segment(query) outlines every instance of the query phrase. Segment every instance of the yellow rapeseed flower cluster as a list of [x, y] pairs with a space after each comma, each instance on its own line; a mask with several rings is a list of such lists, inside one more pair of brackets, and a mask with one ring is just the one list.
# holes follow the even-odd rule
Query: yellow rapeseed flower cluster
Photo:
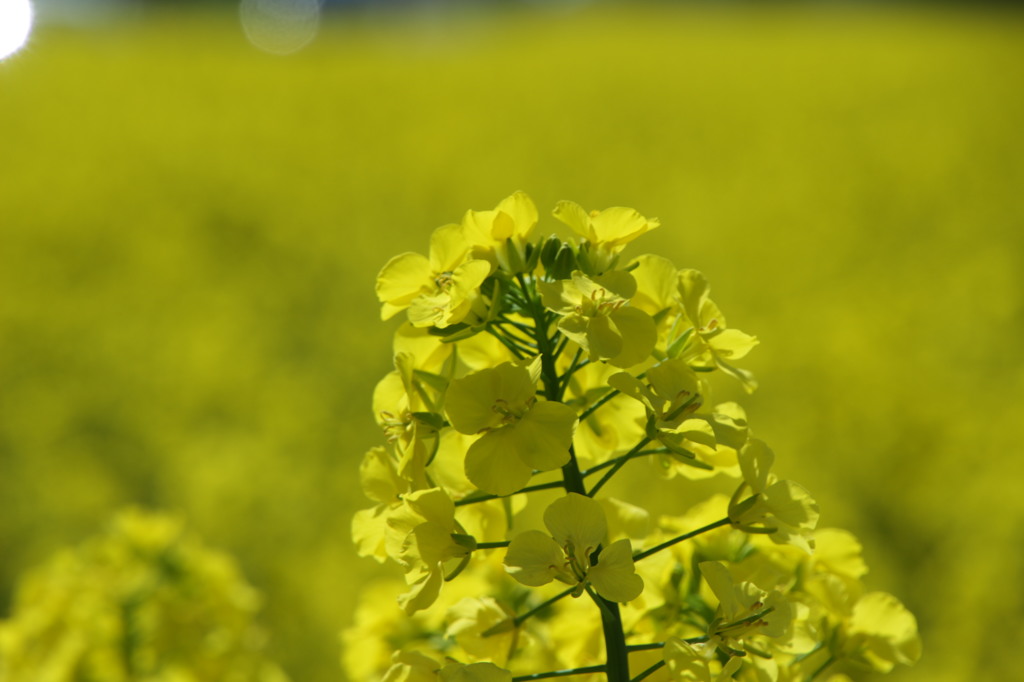
[[[847, 531], [817, 528], [818, 505], [803, 486], [775, 475], [773, 450], [753, 435], [739, 403], [711, 401], [711, 377], [719, 372], [751, 391], [757, 386], [751, 373], [735, 364], [756, 346], [757, 338], [727, 325], [703, 274], [652, 254], [624, 261], [621, 251], [660, 223], [620, 206], [590, 213], [573, 202], [559, 202], [552, 215], [575, 232], [575, 238], [534, 238], [539, 213], [527, 195], [518, 191], [490, 211], [469, 211], [461, 222], [436, 229], [427, 256], [407, 252], [390, 260], [379, 273], [376, 288], [384, 320], [406, 310], [408, 320], [395, 332], [394, 370], [380, 382], [372, 400], [384, 443], [366, 453], [360, 470], [365, 493], [376, 504], [355, 515], [352, 530], [360, 555], [400, 564], [405, 585], [386, 583], [367, 591], [353, 626], [344, 633], [344, 663], [351, 680], [508, 682], [566, 676], [611, 680], [844, 680], [860, 671], [886, 672], [897, 664], [912, 664], [921, 654], [915, 619], [893, 595], [865, 590], [860, 545]], [[651, 475], [683, 488], [711, 475], [730, 482], [733, 496], [715, 495], [672, 516], [653, 517], [640, 499], [623, 501], [604, 494], [605, 486], [633, 459], [654, 464]], [[529, 501], [544, 505], [540, 526]]]

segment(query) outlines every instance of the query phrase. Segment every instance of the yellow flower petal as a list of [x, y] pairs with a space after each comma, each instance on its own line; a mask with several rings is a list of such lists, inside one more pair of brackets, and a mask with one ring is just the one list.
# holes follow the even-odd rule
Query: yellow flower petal
[[550, 504], [544, 514], [544, 521], [552, 536], [559, 545], [564, 547], [570, 544], [577, 556], [589, 556], [603, 541], [607, 533], [607, 522], [601, 504], [594, 499], [575, 493], [570, 493]]
[[665, 644], [663, 651], [664, 659], [672, 680], [680, 682], [711, 682], [711, 676], [708, 662], [698, 654], [692, 645], [680, 639], [672, 637]]
[[525, 411], [527, 403], [534, 398], [535, 387], [527, 370], [509, 363], [504, 363], [496, 367], [479, 371], [452, 382], [445, 397], [445, 410], [452, 425], [459, 432], [470, 435], [501, 426], [506, 418], [500, 410], [504, 409], [509, 412]]
[[533, 587], [544, 585], [555, 579], [562, 569], [565, 559], [562, 549], [551, 536], [536, 530], [528, 530], [513, 538], [509, 545], [504, 561], [508, 573], [521, 584]]
[[440, 670], [440, 682], [512, 682], [512, 673], [489, 662], [479, 662], [466, 665], [458, 663], [451, 663]]
[[633, 366], [647, 359], [650, 355], [657, 341], [657, 333], [653, 319], [646, 313], [636, 308], [628, 307], [622, 307], [610, 313], [609, 317], [617, 333], [622, 339], [621, 349], [616, 355], [610, 356], [609, 363], [615, 366], [624, 368]]
[[532, 475], [532, 468], [524, 462], [518, 449], [519, 440], [510, 429], [498, 429], [485, 434], [472, 444], [466, 454], [465, 467], [466, 474], [470, 481], [481, 490], [494, 495], [509, 495], [525, 487]]
[[382, 319], [388, 319], [398, 312], [408, 307], [416, 297], [431, 291], [430, 283], [433, 277], [429, 260], [420, 254], [408, 252], [394, 257], [387, 262], [378, 275], [376, 282], [376, 291], [378, 298], [382, 304]]
[[642, 578], [636, 574], [630, 540], [622, 539], [611, 544], [600, 552], [597, 563], [587, 574], [587, 578], [593, 585], [599, 595], [611, 601], [624, 603], [633, 600], [642, 593], [644, 585]]
[[572, 440], [576, 422], [576, 412], [570, 407], [558, 402], [546, 401], [535, 404], [518, 422], [507, 427], [517, 442], [517, 451], [520, 458], [534, 469], [545, 471], [556, 469], [566, 464], [570, 460], [569, 450]]
[[450, 224], [435, 229], [430, 238], [430, 254], [429, 261], [432, 271], [437, 274], [454, 271], [466, 258], [469, 252], [469, 247], [462, 226], [457, 224]]

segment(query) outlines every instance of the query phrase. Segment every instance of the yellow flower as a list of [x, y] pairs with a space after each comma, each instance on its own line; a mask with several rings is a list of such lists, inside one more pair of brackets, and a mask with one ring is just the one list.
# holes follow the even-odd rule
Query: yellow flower
[[621, 372], [609, 378], [609, 385], [644, 404], [656, 421], [656, 427], [660, 429], [673, 429], [678, 427], [696, 411], [702, 404], [700, 396], [702, 389], [695, 372], [679, 359], [669, 359], [649, 369], [646, 373], [646, 384], [626, 372]]
[[714, 639], [726, 644], [749, 636], [760, 635], [775, 638], [782, 637], [789, 630], [793, 616], [793, 607], [781, 592], [775, 591], [769, 593], [748, 581], [735, 582], [727, 567], [720, 561], [705, 561], [698, 564], [701, 574], [719, 601], [719, 606], [707, 633]]
[[433, 488], [410, 493], [404, 497], [401, 506], [391, 511], [387, 518], [388, 533], [386, 540], [388, 554], [398, 560], [406, 572], [406, 581], [411, 590], [398, 599], [408, 614], [427, 607], [437, 599], [444, 576], [446, 564], [450, 561], [468, 557], [475, 547], [475, 539], [459, 532], [454, 516], [454, 503], [442, 489]]
[[409, 484], [399, 476], [395, 462], [386, 449], [378, 446], [371, 449], [365, 454], [360, 467], [360, 478], [363, 490], [367, 497], [379, 503], [374, 507], [357, 511], [353, 518], [351, 526], [352, 534], [359, 556], [368, 556], [382, 562], [387, 558], [385, 536], [388, 514], [401, 505], [401, 496], [409, 491]]
[[606, 272], [614, 267], [619, 254], [626, 245], [638, 237], [660, 226], [657, 218], [647, 219], [632, 208], [613, 207], [600, 211], [595, 210], [588, 213], [580, 205], [570, 201], [559, 201], [553, 213], [554, 217], [567, 225], [587, 242], [581, 248], [577, 258], [588, 261], [589, 268], [583, 268], [590, 274], [600, 274]]
[[448, 225], [436, 229], [431, 236], [429, 258], [410, 251], [396, 256], [387, 262], [377, 277], [376, 292], [382, 305], [381, 316], [386, 320], [408, 307], [410, 323], [418, 327], [436, 326], [442, 328], [462, 321], [470, 311], [478, 289], [490, 273], [491, 267], [487, 261], [470, 258], [469, 247], [460, 225]]
[[494, 368], [482, 370], [452, 382], [446, 395], [445, 410], [454, 429], [464, 434], [482, 434], [469, 448], [466, 454], [465, 469], [468, 479], [485, 492], [498, 495], [507, 495], [525, 487], [534, 469], [545, 471], [559, 468], [569, 461], [569, 451], [576, 422], [576, 414], [573, 409], [559, 402], [536, 400], [536, 381], [526, 368], [508, 362]]
[[392, 657], [392, 664], [383, 677], [382, 682], [437, 682], [438, 674], [440, 666], [431, 658], [421, 653], [414, 651], [396, 651]]
[[[750, 439], [739, 452], [739, 463], [744, 479], [729, 505], [729, 517], [733, 526], [747, 532], [767, 533], [774, 542], [781, 544], [792, 544], [810, 553], [813, 548], [813, 532], [819, 517], [819, 507], [806, 489], [791, 480], [776, 480], [770, 471], [775, 455], [762, 440]], [[740, 501], [739, 499], [748, 486], [754, 495]]]
[[711, 682], [711, 674], [708, 661], [695, 647], [683, 640], [672, 636], [666, 641], [663, 651], [664, 660], [672, 680], [683, 682]]
[[[480, 659], [502, 662], [507, 662], [519, 639], [521, 633], [511, 622], [514, 616], [491, 597], [475, 598], [467, 598], [461, 600], [448, 610], [449, 623], [445, 635], [452, 638], [469, 654]], [[487, 632], [495, 627], [494, 633]], [[508, 627], [498, 627], [507, 623]]]
[[616, 271], [592, 278], [579, 271], [573, 271], [571, 280], [561, 280], [554, 282], [542, 282], [538, 285], [544, 305], [561, 316], [558, 326], [562, 333], [590, 353], [591, 358], [605, 360], [618, 367], [630, 367], [646, 360], [653, 349], [657, 339], [654, 320], [646, 313], [627, 304], [637, 288], [631, 275], [623, 271]]
[[752, 373], [733, 366], [732, 361], [743, 358], [759, 342], [756, 338], [735, 329], [727, 328], [725, 318], [715, 303], [708, 297], [709, 285], [704, 275], [695, 270], [688, 269], [678, 272], [678, 295], [683, 308], [695, 332], [690, 338], [685, 355], [687, 360], [700, 360], [709, 366], [713, 365], [739, 380], [748, 392], [757, 388]]
[[590, 559], [607, 535], [607, 522], [600, 503], [588, 497], [574, 493], [570, 493], [551, 504], [544, 513], [544, 521], [551, 535], [538, 531], [524, 531], [511, 541], [505, 560], [508, 572], [519, 582], [528, 586], [539, 586], [557, 580], [576, 587], [575, 595], [581, 594], [589, 583], [599, 595], [611, 601], [628, 602], [640, 595], [643, 589], [643, 580], [635, 572], [630, 541], [626, 539], [615, 542], [601, 550], [594, 564]]
[[882, 592], [869, 592], [861, 597], [854, 606], [847, 629], [849, 639], [846, 647], [848, 651], [855, 651], [877, 671], [888, 672], [897, 664], [911, 665], [919, 659], [921, 654], [921, 644], [914, 615], [893, 595]]
[[440, 669], [439, 682], [512, 682], [512, 675], [510, 671], [500, 668], [491, 662], [480, 662], [467, 665], [453, 662]]
[[524, 271], [526, 256], [526, 246], [538, 221], [538, 212], [532, 200], [523, 192], [519, 191], [501, 201], [495, 209], [486, 211], [468, 211], [463, 220], [462, 225], [466, 239], [473, 248], [474, 257], [494, 261], [507, 271], [515, 273]]

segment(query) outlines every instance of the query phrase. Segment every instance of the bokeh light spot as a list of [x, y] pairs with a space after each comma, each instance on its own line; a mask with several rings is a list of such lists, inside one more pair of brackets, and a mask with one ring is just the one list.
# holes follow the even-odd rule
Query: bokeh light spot
[[316, 35], [318, 29], [320, 16], [320, 0], [242, 0], [240, 7], [240, 15], [243, 28], [248, 39], [257, 48], [273, 54], [284, 55], [296, 52], [310, 43]]
[[18, 51], [26, 43], [31, 30], [33, 14], [30, 0], [0, 0], [0, 60], [4, 59]]

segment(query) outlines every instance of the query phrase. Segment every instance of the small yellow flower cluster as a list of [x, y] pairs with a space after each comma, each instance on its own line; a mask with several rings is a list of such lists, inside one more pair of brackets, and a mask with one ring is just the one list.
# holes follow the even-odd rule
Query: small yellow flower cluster
[[88, 679], [107, 682], [205, 682], [211, 680], [250, 680], [254, 682], [288, 682], [286, 675], [263, 654], [267, 636], [254, 622], [263, 600], [243, 578], [229, 556], [203, 546], [172, 517], [131, 509], [119, 513], [107, 532], [61, 554], [25, 576], [18, 589], [10, 618], [0, 623], [0, 681], [82, 682]]
[[[573, 202], [560, 202], [552, 214], [576, 236], [535, 238], [539, 213], [528, 196], [519, 191], [487, 211], [469, 211], [461, 222], [434, 231], [428, 256], [407, 252], [388, 261], [377, 278], [382, 319], [407, 311], [394, 343], [394, 370], [379, 383], [372, 400], [384, 443], [365, 454], [360, 471], [365, 494], [376, 504], [356, 514], [351, 528], [360, 555], [396, 562], [405, 574], [404, 587], [387, 583], [366, 592], [354, 625], [344, 633], [346, 671], [352, 680], [508, 682], [568, 675], [612, 680], [841, 680], [859, 670], [883, 671], [916, 661], [921, 649], [913, 616], [890, 594], [865, 591], [860, 580], [866, 571], [857, 541], [845, 531], [817, 529], [818, 505], [801, 485], [774, 475], [772, 449], [752, 435], [744, 409], [735, 402], [712, 403], [711, 379], [717, 372], [754, 391], [754, 376], [736, 365], [757, 343], [756, 338], [727, 325], [703, 275], [651, 254], [624, 261], [622, 249], [660, 223], [624, 207], [589, 212]], [[666, 484], [687, 487], [712, 476], [732, 484], [733, 496], [715, 495], [675, 516], [655, 517], [640, 505], [603, 495], [604, 487], [632, 460], [645, 460]], [[397, 595], [397, 604], [381, 603], [382, 594]]]

